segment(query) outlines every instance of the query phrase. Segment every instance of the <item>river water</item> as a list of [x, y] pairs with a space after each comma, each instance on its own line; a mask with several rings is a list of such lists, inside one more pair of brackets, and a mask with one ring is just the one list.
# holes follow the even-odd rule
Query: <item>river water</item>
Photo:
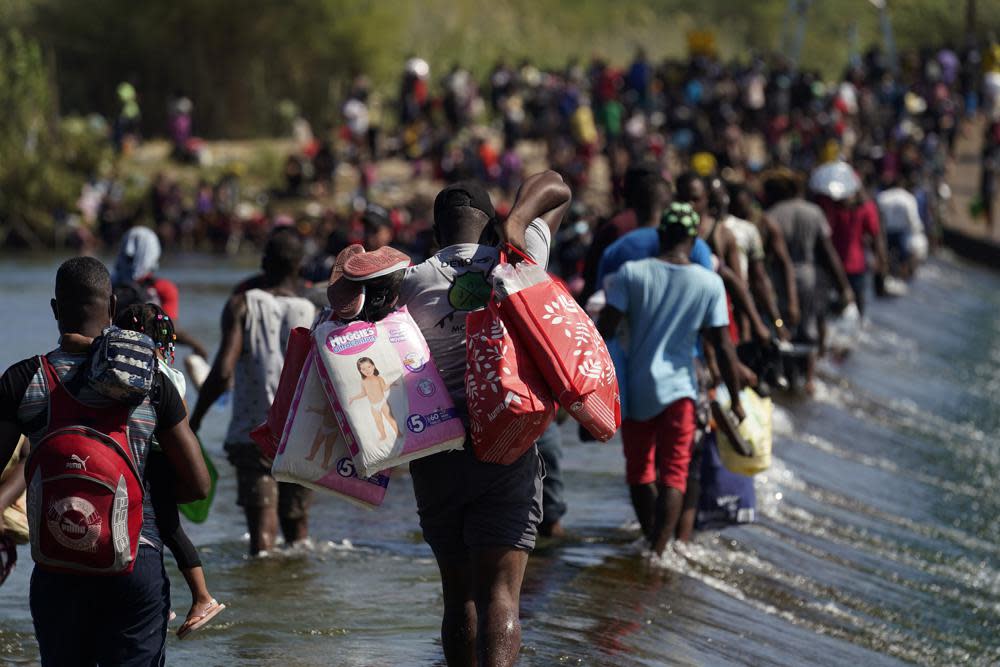
[[[646, 565], [635, 547], [619, 442], [578, 444], [571, 423], [564, 432], [568, 528], [576, 537], [563, 545], [540, 547], [531, 558], [523, 593], [524, 665], [783, 665], [1000, 664], [1000, 302], [1000, 276], [945, 258], [930, 262], [904, 300], [877, 302], [859, 348], [842, 365], [826, 367], [816, 401], [783, 401], [776, 415], [775, 464], [757, 479], [758, 523], [699, 535], [694, 544], [656, 568]], [[438, 627], [441, 601], [436, 566], [420, 537], [409, 476], [395, 475], [384, 507], [372, 513], [327, 497], [318, 498], [311, 517], [314, 549], [247, 560], [242, 516], [235, 506], [234, 476], [220, 448], [229, 408], [212, 411], [201, 434], [220, 467], [220, 489], [209, 521], [188, 529], [204, 560], [211, 591], [230, 608], [192, 641], [168, 640], [168, 665], [425, 665], [441, 661]], [[6, 258], [0, 265], [1, 367], [53, 347], [57, 336], [48, 306], [57, 260]], [[162, 272], [181, 286], [181, 324], [212, 345], [218, 340], [218, 317], [228, 289], [254, 268], [203, 257], [167, 257]], [[27, 601], [30, 555], [23, 547], [17, 569], [0, 592], [0, 664], [33, 664], [37, 659]], [[191, 600], [169, 555], [175, 609], [182, 618]]]

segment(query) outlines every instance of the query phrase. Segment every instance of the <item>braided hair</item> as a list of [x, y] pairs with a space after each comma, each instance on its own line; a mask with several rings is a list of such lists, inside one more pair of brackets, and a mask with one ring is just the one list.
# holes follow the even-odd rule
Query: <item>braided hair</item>
[[164, 359], [172, 366], [174, 362], [176, 335], [173, 322], [160, 306], [152, 303], [142, 303], [129, 306], [116, 315], [115, 325], [122, 329], [140, 332], [150, 337], [157, 346]]

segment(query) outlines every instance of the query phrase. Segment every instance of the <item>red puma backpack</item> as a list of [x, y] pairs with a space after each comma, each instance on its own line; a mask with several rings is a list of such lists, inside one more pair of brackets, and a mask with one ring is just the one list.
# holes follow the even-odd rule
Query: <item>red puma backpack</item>
[[26, 467], [28, 519], [32, 557], [39, 566], [47, 570], [96, 575], [126, 574], [133, 569], [143, 520], [143, 485], [128, 441], [128, 424], [131, 408], [123, 403], [101, 408], [84, 405], [68, 391], [45, 356], [41, 356], [40, 361], [49, 395], [48, 424], [44, 437], [32, 447]]

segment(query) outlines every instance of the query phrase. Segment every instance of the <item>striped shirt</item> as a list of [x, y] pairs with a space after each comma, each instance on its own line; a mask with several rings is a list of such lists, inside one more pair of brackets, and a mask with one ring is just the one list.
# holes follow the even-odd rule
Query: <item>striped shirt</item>
[[[152, 390], [142, 403], [132, 411], [127, 424], [130, 450], [146, 486], [143, 511], [142, 541], [157, 548], [161, 546], [145, 472], [147, 457], [157, 428], [170, 429], [187, 416], [182, 401], [172, 383], [160, 372], [154, 382]], [[24, 366], [34, 370], [17, 407], [15, 419], [33, 446], [46, 435], [48, 420], [48, 390], [43, 372], [37, 358], [33, 357], [12, 366], [4, 376], [5, 399], [9, 399], [5, 392], [10, 383], [7, 378], [15, 369], [26, 370]], [[56, 349], [46, 355], [62, 381], [71, 383], [77, 369], [87, 358], [86, 354], [69, 353]], [[84, 384], [74, 395], [80, 402], [98, 409], [113, 404], [110, 400], [98, 394]]]

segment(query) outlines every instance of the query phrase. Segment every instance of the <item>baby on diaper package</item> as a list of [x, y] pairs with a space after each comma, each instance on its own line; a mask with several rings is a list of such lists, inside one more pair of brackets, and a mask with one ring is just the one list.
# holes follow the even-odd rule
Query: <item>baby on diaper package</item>
[[362, 476], [368, 476], [399, 464], [445, 450], [462, 448], [465, 438], [465, 430], [446, 389], [431, 359], [427, 345], [417, 326], [404, 308], [375, 323], [360, 321], [348, 323], [333, 321], [319, 324], [312, 335], [317, 357], [317, 368], [354, 462]]
[[272, 467], [272, 475], [280, 481], [292, 482], [334, 495], [368, 508], [373, 508], [382, 504], [389, 482], [389, 470], [364, 477], [360, 477], [320, 378], [316, 363], [318, 356], [314, 350], [307, 356], [293, 399]]

